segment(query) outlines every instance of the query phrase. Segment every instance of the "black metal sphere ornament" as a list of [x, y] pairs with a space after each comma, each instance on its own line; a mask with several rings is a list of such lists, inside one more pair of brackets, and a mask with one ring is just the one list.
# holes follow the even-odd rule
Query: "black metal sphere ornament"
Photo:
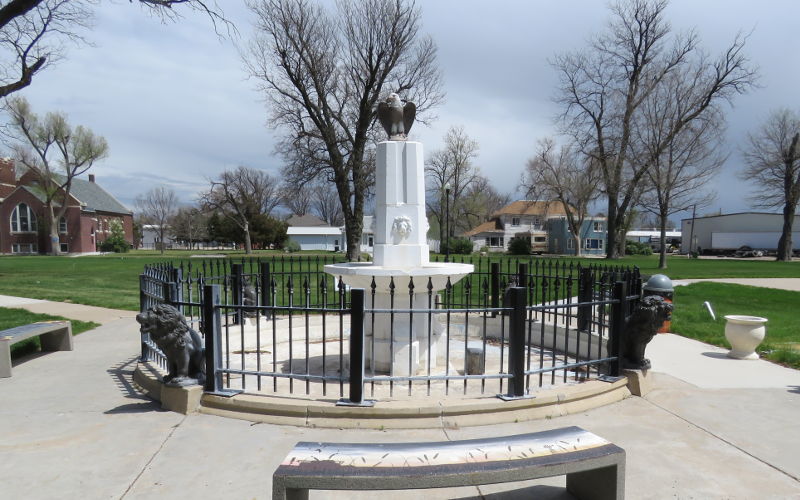
[[384, 102], [379, 102], [377, 112], [378, 118], [381, 124], [388, 135], [388, 140], [393, 141], [405, 141], [414, 121], [416, 112], [416, 106], [412, 101], [402, 101], [397, 93], [391, 93]]

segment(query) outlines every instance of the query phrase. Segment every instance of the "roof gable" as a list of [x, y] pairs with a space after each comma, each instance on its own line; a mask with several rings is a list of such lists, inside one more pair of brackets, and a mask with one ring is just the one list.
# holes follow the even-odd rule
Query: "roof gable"
[[124, 214], [129, 214], [132, 212], [97, 183], [75, 178], [72, 183], [70, 194], [82, 204], [84, 209], [90, 211], [100, 211]]
[[519, 200], [509, 204], [492, 214], [492, 217], [498, 217], [504, 215], [535, 215], [542, 216], [565, 215], [566, 213], [564, 206], [560, 201]]
[[303, 215], [293, 215], [286, 220], [287, 224], [291, 227], [331, 227], [323, 220], [315, 216], [308, 214]]

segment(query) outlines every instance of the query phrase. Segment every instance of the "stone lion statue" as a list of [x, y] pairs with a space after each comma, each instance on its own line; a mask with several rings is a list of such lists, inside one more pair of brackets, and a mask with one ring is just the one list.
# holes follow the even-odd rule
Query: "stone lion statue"
[[655, 335], [657, 331], [670, 316], [674, 306], [658, 295], [644, 296], [626, 323], [626, 330], [620, 350], [622, 358], [622, 367], [626, 369], [647, 369], [651, 368], [650, 360], [644, 357], [646, 347]]
[[184, 316], [175, 307], [165, 304], [160, 304], [136, 315], [136, 321], [141, 324], [140, 331], [144, 334], [149, 334], [151, 339], [167, 357], [168, 365], [168, 373], [163, 379], [164, 384], [172, 386], [183, 386], [205, 383], [205, 375], [204, 344], [201, 336], [189, 326]]

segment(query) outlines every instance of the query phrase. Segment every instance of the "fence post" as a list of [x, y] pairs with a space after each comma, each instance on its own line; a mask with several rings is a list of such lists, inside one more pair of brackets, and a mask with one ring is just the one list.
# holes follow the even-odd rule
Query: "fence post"
[[178, 294], [175, 292], [176, 284], [173, 282], [162, 282], [162, 288], [164, 303], [169, 305], [173, 305], [175, 301], [175, 296]]
[[[578, 300], [579, 304], [589, 303], [593, 301], [593, 278], [591, 269], [587, 268], [581, 268], [579, 273], [578, 290]], [[578, 308], [577, 327], [578, 331], [589, 331], [592, 311], [592, 305], [579, 305]]]
[[[490, 266], [491, 272], [490, 284], [491, 290], [491, 308], [500, 308], [500, 262], [492, 262]], [[493, 311], [491, 314], [493, 318], [497, 316], [497, 311]]]
[[139, 294], [140, 308], [140, 312], [144, 312], [148, 309], [146, 289], [146, 279], [147, 279], [145, 274], [139, 274]]
[[349, 343], [349, 399], [342, 398], [337, 402], [337, 406], [374, 406], [375, 401], [363, 399], [365, 354], [364, 345], [364, 330], [365, 290], [353, 288], [351, 292], [351, 327]]
[[243, 315], [241, 307], [242, 303], [242, 288], [243, 281], [242, 277], [243, 271], [242, 264], [231, 264], [231, 298], [235, 313], [234, 312], [233, 324], [242, 324]]
[[512, 309], [509, 320], [509, 370], [512, 376], [508, 386], [508, 394], [498, 396], [504, 400], [512, 400], [526, 397], [525, 390], [525, 359], [526, 349], [525, 342], [527, 294], [527, 287], [513, 287], [507, 291], [507, 301]]
[[[139, 274], [139, 285], [140, 289], [139, 293], [140, 307], [140, 312], [144, 312], [148, 309], [147, 302], [147, 296], [145, 292], [146, 280], [145, 274]], [[140, 361], [145, 362], [149, 360], [149, 347], [146, 342], [150, 335], [146, 333], [141, 333], [141, 350]]]
[[518, 285], [516, 285], [520, 287], [527, 288], [528, 286], [528, 263], [518, 263]]
[[203, 285], [203, 297], [202, 316], [204, 335], [205, 355], [206, 377], [204, 390], [207, 392], [220, 393], [222, 388], [222, 374], [217, 370], [221, 365], [221, 320], [219, 307], [220, 303], [220, 285]]
[[625, 322], [628, 309], [628, 299], [627, 301], [628, 289], [627, 282], [623, 281], [617, 281], [614, 285], [612, 298], [613, 302], [611, 310], [611, 317], [609, 333], [609, 357], [616, 357], [616, 360], [611, 362], [611, 366], [608, 374], [613, 377], [619, 377], [622, 370], [622, 357], [621, 348], [623, 344], [623, 337], [625, 333]]

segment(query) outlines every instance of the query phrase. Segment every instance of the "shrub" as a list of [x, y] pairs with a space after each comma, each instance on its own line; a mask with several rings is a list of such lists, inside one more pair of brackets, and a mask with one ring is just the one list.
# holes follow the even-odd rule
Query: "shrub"
[[467, 238], [450, 238], [440, 247], [440, 253], [446, 253], [449, 245], [450, 250], [450, 254], [471, 254], [473, 250], [473, 244], [471, 240]]
[[531, 243], [527, 239], [515, 237], [510, 240], [508, 248], [508, 253], [512, 255], [530, 255], [531, 251]]
[[652, 250], [648, 243], [644, 243], [638, 242], [627, 239], [625, 249], [626, 254], [631, 255], [639, 255], [648, 256], [653, 254]]
[[301, 250], [300, 244], [294, 240], [290, 239], [286, 241], [283, 247], [286, 252], [292, 253], [297, 252]]
[[119, 220], [112, 220], [110, 223], [110, 234], [108, 238], [100, 244], [100, 250], [104, 252], [125, 253], [130, 250], [130, 244], [125, 239], [122, 224]]

